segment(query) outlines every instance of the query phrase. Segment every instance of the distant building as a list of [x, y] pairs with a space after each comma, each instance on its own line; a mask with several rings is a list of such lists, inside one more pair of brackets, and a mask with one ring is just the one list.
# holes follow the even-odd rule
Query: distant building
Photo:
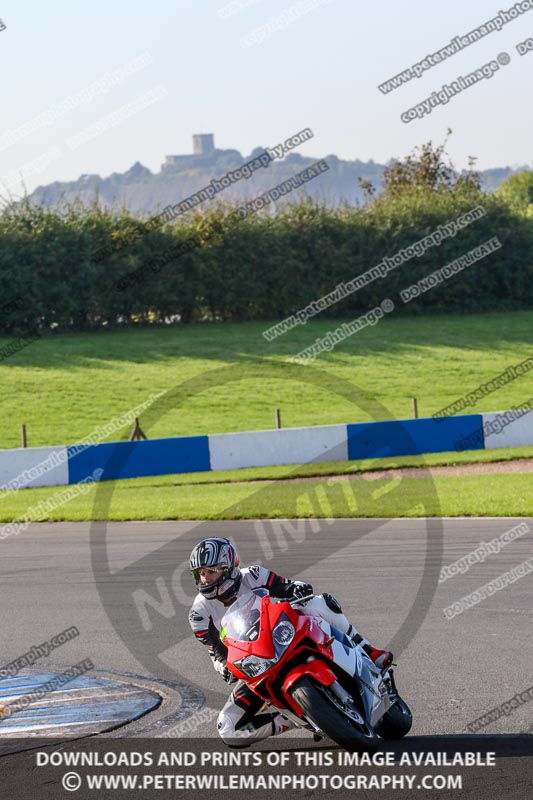
[[212, 155], [215, 149], [214, 144], [214, 134], [195, 134], [193, 137], [193, 151], [194, 155]]
[[193, 135], [193, 153], [186, 155], [167, 155], [164, 162], [163, 167], [170, 166], [194, 166], [205, 163], [211, 160], [215, 154], [214, 134], [211, 133], [207, 134], [197, 134]]

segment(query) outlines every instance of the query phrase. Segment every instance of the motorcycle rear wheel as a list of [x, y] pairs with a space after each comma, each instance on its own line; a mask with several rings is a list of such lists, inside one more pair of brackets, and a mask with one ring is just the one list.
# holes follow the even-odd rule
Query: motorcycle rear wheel
[[292, 697], [302, 709], [307, 717], [313, 721], [327, 736], [344, 748], [351, 751], [372, 750], [378, 746], [379, 740], [372, 727], [367, 723], [358, 723], [341, 710], [335, 697], [329, 693], [327, 688], [320, 685], [307, 676], [303, 676], [290, 691]]

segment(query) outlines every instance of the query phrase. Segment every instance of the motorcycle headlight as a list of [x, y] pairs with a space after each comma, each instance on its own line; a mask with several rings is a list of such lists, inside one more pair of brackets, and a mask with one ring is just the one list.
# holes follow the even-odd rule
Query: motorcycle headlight
[[294, 638], [295, 632], [294, 626], [292, 624], [289, 620], [282, 620], [273, 628], [272, 637], [275, 643], [280, 646], [286, 646], [290, 644]]
[[253, 655], [249, 655], [236, 662], [234, 664], [238, 669], [249, 677], [256, 677], [264, 673], [274, 662], [270, 660], [257, 657]]

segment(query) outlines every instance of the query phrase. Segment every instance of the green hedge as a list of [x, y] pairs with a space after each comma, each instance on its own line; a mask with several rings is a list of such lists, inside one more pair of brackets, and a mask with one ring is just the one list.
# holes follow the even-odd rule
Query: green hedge
[[504, 247], [401, 309], [402, 313], [491, 311], [531, 308], [533, 300], [533, 220], [518, 214], [501, 198], [485, 194], [469, 185], [452, 191], [412, 191], [356, 208], [328, 209], [309, 200], [278, 207], [276, 215], [252, 214], [242, 219], [237, 209], [221, 206], [208, 212], [190, 214], [154, 229], [127, 213], [75, 207], [65, 213], [32, 206], [28, 201], [6, 208], [0, 216], [0, 272], [3, 278], [1, 332], [10, 334], [45, 329], [85, 329], [108, 325], [170, 321], [281, 319], [334, 289], [339, 282], [349, 280], [480, 204], [486, 209], [487, 215], [442, 243], [323, 312], [324, 316], [355, 316], [378, 304], [384, 297], [390, 297], [400, 306], [399, 291], [495, 235]]

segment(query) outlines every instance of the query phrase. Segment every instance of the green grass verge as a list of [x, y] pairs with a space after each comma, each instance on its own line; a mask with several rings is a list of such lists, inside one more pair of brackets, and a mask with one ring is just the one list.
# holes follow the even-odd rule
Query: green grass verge
[[[95, 488], [61, 505], [57, 510], [44, 516], [51, 520], [85, 521], [92, 519], [126, 520], [291, 518], [302, 517], [370, 517], [471, 516], [533, 516], [533, 474], [490, 474], [462, 477], [411, 478], [348, 482], [334, 479], [312, 481], [274, 482], [259, 486], [227, 484], [180, 486], [161, 485], [156, 490], [147, 486], [134, 486], [132, 481], [109, 482], [100, 492], [95, 502]], [[29, 508], [35, 508], [41, 500], [59, 498], [65, 487], [54, 489], [22, 490], [0, 501], [0, 519], [5, 522], [22, 517]]]

